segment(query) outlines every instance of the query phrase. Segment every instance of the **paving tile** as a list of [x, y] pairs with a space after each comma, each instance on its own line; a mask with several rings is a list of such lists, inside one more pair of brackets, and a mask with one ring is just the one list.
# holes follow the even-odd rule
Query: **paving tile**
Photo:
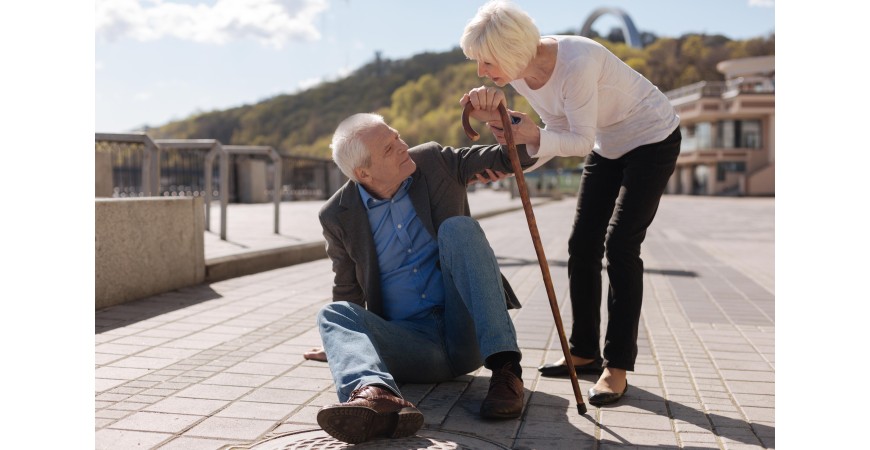
[[242, 445], [247, 443], [243, 441], [221, 440], [200, 438], [178, 437], [159, 447], [162, 450], [219, 450], [233, 444]]
[[271, 403], [289, 404], [300, 405], [305, 403], [315, 396], [315, 392], [294, 390], [263, 388], [259, 388], [254, 390], [242, 398], [243, 401]]
[[105, 365], [118, 360], [125, 357], [124, 355], [105, 353], [96, 353], [95, 358], [95, 363], [98, 365]]
[[671, 422], [666, 416], [651, 414], [638, 414], [619, 411], [615, 409], [603, 409], [601, 413], [600, 423], [609, 427], [621, 427], [641, 429], [666, 431], [670, 431], [672, 427]]
[[103, 418], [116, 420], [127, 416], [131, 414], [131, 411], [126, 410], [106, 409], [101, 409], [96, 411], [95, 417], [99, 418]]
[[230, 439], [235, 439], [254, 440], [277, 425], [274, 421], [249, 419], [217, 417], [211, 417], [206, 419], [201, 423], [186, 432], [183, 436], [190, 437], [204, 437]]
[[264, 385], [264, 387], [282, 389], [306, 390], [319, 392], [326, 388], [333, 386], [333, 379], [308, 379], [283, 376], [274, 379]]
[[107, 391], [120, 385], [124, 384], [128, 380], [118, 379], [113, 379], [97, 378], [95, 381], [95, 392], [99, 393]]
[[114, 394], [124, 395], [131, 396], [135, 394], [139, 394], [145, 390], [145, 388], [137, 387], [130, 387], [129, 382], [125, 382], [123, 385], [114, 388], [107, 392]]
[[109, 429], [104, 428], [96, 432], [95, 436], [96, 450], [112, 450], [142, 448], [151, 448], [172, 437], [171, 434]]
[[200, 399], [193, 398], [173, 397], [169, 397], [144, 408], [145, 411], [197, 415], [210, 415], [227, 405], [230, 401], [222, 400]]
[[271, 375], [275, 376], [280, 375], [289, 370], [293, 366], [287, 365], [261, 363], [241, 362], [226, 369], [226, 372], [231, 373], [251, 374], [262, 375]]
[[149, 369], [136, 368], [108, 367], [98, 367], [95, 371], [96, 378], [101, 379], [110, 379], [133, 380], [149, 373]]
[[200, 383], [205, 384], [211, 384], [231, 386], [256, 387], [261, 385], [273, 379], [273, 376], [263, 375], [227, 373], [219, 373], [211, 377], [205, 379]]
[[126, 356], [135, 354], [149, 348], [149, 346], [141, 345], [131, 345], [119, 344], [116, 342], [106, 343], [98, 344], [95, 349], [97, 353], [113, 354]]
[[125, 394], [113, 393], [106, 392], [108, 393], [97, 394], [96, 399], [98, 401], [103, 401], [116, 402], [126, 400], [130, 395]]
[[203, 419], [205, 416], [186, 415], [152, 412], [137, 412], [120, 420], [109, 426], [109, 428], [170, 433], [177, 433], [185, 429], [191, 425]]
[[583, 439], [560, 438], [555, 439], [535, 438], [525, 438], [517, 439], [512, 448], [515, 450], [534, 450], [538, 449], [559, 450], [595, 450], [599, 448], [597, 441], [590, 437]]
[[239, 401], [231, 404], [214, 415], [217, 417], [224, 417], [271, 420], [280, 421], [292, 413], [298, 407], [295, 405], [291, 405], [276, 403], [269, 403], [255, 402]]
[[178, 392], [176, 396], [181, 397], [222, 400], [234, 400], [239, 398], [251, 391], [252, 388], [244, 387], [213, 385], [197, 384]]
[[149, 406], [149, 403], [127, 402], [120, 402], [113, 405], [112, 404], [112, 408], [118, 410], [133, 411], [137, 411], [144, 408]]
[[677, 437], [673, 431], [663, 431], [618, 427], [614, 426], [610, 427], [602, 428], [600, 436], [602, 448], [605, 445], [622, 445], [627, 444], [641, 446], [666, 447], [678, 447]]

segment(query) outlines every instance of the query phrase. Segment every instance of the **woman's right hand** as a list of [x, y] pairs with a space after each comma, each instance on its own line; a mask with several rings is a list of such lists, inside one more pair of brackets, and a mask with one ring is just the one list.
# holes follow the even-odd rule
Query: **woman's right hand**
[[469, 101], [474, 106], [470, 116], [478, 120], [486, 122], [494, 120], [500, 120], [500, 116], [498, 112], [498, 105], [501, 103], [507, 107], [506, 98], [502, 90], [494, 87], [480, 86], [463, 95], [459, 103], [464, 107]]

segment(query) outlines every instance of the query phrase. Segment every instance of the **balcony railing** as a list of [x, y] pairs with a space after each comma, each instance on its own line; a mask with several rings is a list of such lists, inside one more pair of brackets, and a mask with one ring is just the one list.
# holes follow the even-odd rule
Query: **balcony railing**
[[666, 92], [665, 94], [671, 101], [688, 97], [700, 98], [703, 97], [721, 97], [727, 88], [726, 83], [721, 81], [703, 81], [696, 83]]
[[665, 95], [672, 101], [679, 100], [683, 101], [705, 97], [715, 97], [724, 98], [731, 97], [741, 94], [748, 94], [771, 93], [775, 93], [775, 82], [773, 78], [767, 77], [741, 77], [725, 81], [704, 81], [692, 84], [666, 92]]

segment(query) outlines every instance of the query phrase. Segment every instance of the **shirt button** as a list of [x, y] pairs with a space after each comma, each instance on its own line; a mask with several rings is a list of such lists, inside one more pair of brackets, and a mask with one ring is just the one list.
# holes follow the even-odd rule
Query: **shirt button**
[[424, 300], [426, 298], [426, 294], [422, 294], [421, 296]]
[[418, 271], [417, 267], [416, 269], [415, 267], [413, 270], [413, 273], [417, 273]]
[[408, 253], [412, 253], [412, 249], [409, 248], [407, 251]]
[[398, 224], [397, 227], [399, 229], [403, 228], [402, 227], [402, 224]]

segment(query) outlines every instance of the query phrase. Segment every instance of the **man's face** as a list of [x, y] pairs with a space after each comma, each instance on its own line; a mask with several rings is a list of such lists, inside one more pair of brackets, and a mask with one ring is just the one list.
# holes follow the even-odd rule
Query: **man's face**
[[408, 151], [409, 147], [401, 138], [397, 131], [385, 124], [379, 124], [363, 132], [362, 139], [370, 153], [371, 163], [369, 167], [361, 170], [367, 175], [359, 178], [365, 184], [369, 184], [379, 189], [386, 187], [397, 187], [416, 170], [416, 164], [410, 157]]

